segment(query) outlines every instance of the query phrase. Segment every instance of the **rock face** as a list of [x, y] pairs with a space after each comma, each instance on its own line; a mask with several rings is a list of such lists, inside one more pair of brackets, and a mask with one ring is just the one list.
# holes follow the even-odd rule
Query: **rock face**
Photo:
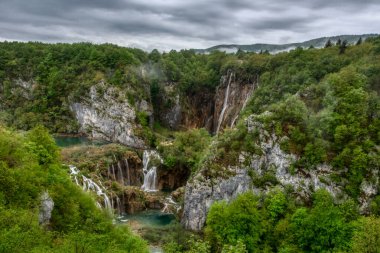
[[185, 185], [189, 177], [191, 172], [187, 169], [176, 168], [171, 170], [165, 170], [159, 167], [157, 173], [158, 189], [161, 190], [174, 190]]
[[361, 189], [361, 193], [359, 197], [360, 208], [359, 211], [363, 214], [369, 215], [370, 213], [370, 205], [372, 198], [376, 196], [378, 194], [379, 176], [379, 171], [375, 169], [372, 173], [371, 177], [371, 181], [365, 180], [362, 183], [360, 189]]
[[118, 160], [113, 163], [108, 167], [106, 176], [104, 172], [104, 176], [111, 180], [119, 183], [124, 186], [136, 186], [140, 187], [143, 182], [143, 175], [142, 164], [141, 160], [138, 156], [131, 152], [131, 153], [125, 155], [124, 159]]
[[223, 200], [229, 201], [235, 198], [239, 194], [248, 191], [250, 188], [251, 179], [248, 174], [246, 169], [238, 169], [235, 176], [225, 179], [219, 178], [214, 181], [210, 180], [204, 180], [201, 177], [195, 178], [193, 182], [187, 184], [184, 201], [184, 209], [182, 217], [182, 223], [186, 229], [197, 231], [201, 230], [204, 226], [209, 209], [214, 201]]
[[140, 127], [136, 123], [136, 113], [133, 107], [128, 103], [128, 99], [118, 90], [114, 87], [107, 87], [102, 83], [91, 87], [89, 99], [85, 99], [83, 102], [71, 104], [71, 109], [74, 113], [77, 120], [80, 126], [80, 132], [87, 134], [93, 138], [99, 138], [114, 142], [118, 142], [131, 147], [139, 148], [143, 148], [145, 145], [143, 140], [135, 134], [135, 130]]
[[213, 123], [214, 105], [215, 97], [212, 93], [205, 91], [201, 91], [194, 94], [190, 94], [187, 98], [183, 98], [182, 105], [181, 120], [180, 125], [181, 123], [182, 128], [188, 129], [197, 128], [204, 128], [212, 132], [213, 127]]
[[54, 202], [50, 196], [49, 196], [48, 192], [44, 192], [41, 196], [41, 200], [39, 212], [39, 224], [42, 225], [48, 225], [50, 221], [53, 208], [54, 208]]
[[[333, 172], [330, 166], [322, 164], [312, 171], [302, 170], [291, 172], [291, 164], [297, 159], [296, 155], [288, 154], [281, 150], [280, 145], [281, 140], [274, 134], [268, 132], [260, 122], [256, 120], [257, 115], [251, 115], [246, 121], [248, 132], [258, 131], [259, 135], [258, 140], [258, 145], [261, 150], [261, 155], [250, 154], [245, 152], [240, 153], [238, 167], [233, 167], [229, 166], [227, 169], [232, 176], [228, 177], [218, 177], [205, 179], [202, 174], [202, 170], [198, 172], [192, 180], [188, 182], [186, 186], [184, 210], [182, 218], [182, 224], [188, 229], [198, 231], [202, 229], [205, 223], [208, 211], [213, 202], [220, 200], [224, 200], [229, 201], [233, 199], [239, 194], [251, 190], [257, 193], [261, 192], [265, 193], [275, 186], [284, 188], [289, 186], [293, 187], [294, 193], [302, 200], [308, 199], [314, 191], [321, 188], [325, 189], [337, 198], [343, 196], [342, 187], [331, 181], [329, 177]], [[269, 174], [275, 179], [275, 183], [271, 182], [260, 185], [255, 182], [255, 178], [263, 178], [263, 176]]]
[[226, 127], [230, 127], [235, 124], [240, 112], [245, 106], [257, 86], [257, 81], [248, 81], [237, 78], [233, 71], [229, 71], [221, 77], [219, 85], [215, 91], [205, 90], [198, 91], [185, 97], [180, 97], [173, 84], [168, 84], [163, 90], [160, 100], [160, 105], [158, 117], [164, 124], [172, 129], [178, 129], [205, 128], [210, 132], [214, 133]]
[[242, 80], [238, 79], [233, 71], [228, 71], [226, 75], [222, 76], [221, 80], [216, 92], [215, 98], [213, 120], [212, 128], [212, 132], [217, 133], [222, 129], [226, 127], [231, 127], [235, 124], [239, 114], [242, 109], [244, 109], [248, 101], [256, 87], [258, 85], [257, 82], [247, 83]]

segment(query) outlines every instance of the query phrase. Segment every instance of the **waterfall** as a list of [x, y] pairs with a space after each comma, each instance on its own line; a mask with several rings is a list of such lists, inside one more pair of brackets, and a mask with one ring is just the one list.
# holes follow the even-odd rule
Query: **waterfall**
[[117, 206], [116, 211], [117, 209], [119, 215], [120, 214], [122, 213], [121, 206], [121, 202], [119, 197], [117, 195], [116, 197], [116, 202]]
[[123, 173], [120, 161], [118, 161], [117, 164], [118, 166], [119, 176], [121, 183], [123, 186], [125, 185]]
[[111, 165], [112, 170], [113, 180], [117, 181], [116, 180], [116, 177], [114, 165], [112, 163]]
[[74, 177], [75, 183], [79, 186], [81, 185], [79, 184], [77, 176], [79, 172], [75, 166], [71, 165], [69, 165], [70, 173], [71, 176]]
[[109, 198], [105, 192], [105, 190], [103, 189], [91, 179], [86, 177], [87, 176], [82, 175], [83, 183], [83, 190], [86, 191], [91, 191], [96, 193], [99, 197], [103, 198], [104, 202], [104, 207], [108, 210], [112, 210], [112, 206]]
[[128, 159], [125, 159], [125, 162], [127, 174], [127, 185], [131, 186], [129, 185], [131, 185], [130, 173]]
[[157, 191], [157, 185], [156, 187], [157, 181], [157, 168], [158, 167], [154, 166], [149, 167], [150, 165], [151, 159], [152, 157], [157, 159], [158, 160], [162, 163], [163, 162], [157, 151], [151, 150], [152, 151], [145, 150], [143, 154], [143, 168], [144, 182], [141, 188], [143, 190], [148, 192], [152, 192]]
[[144, 183], [142, 187], [143, 190], [148, 192], [152, 192], [157, 191], [156, 186], [156, 178], [157, 176], [156, 167], [152, 166], [148, 171], [144, 170]]
[[[107, 211], [112, 211], [112, 205], [110, 199], [107, 195], [104, 187], [100, 186], [91, 179], [86, 177], [87, 176], [82, 175], [82, 186], [79, 182], [78, 177], [79, 171], [75, 166], [71, 165], [69, 165], [70, 170], [70, 174], [74, 179], [75, 183], [79, 186], [81, 186], [84, 191], [88, 191], [95, 192], [97, 196], [98, 196], [103, 199], [103, 205]], [[97, 202], [97, 207], [101, 207], [100, 203]]]
[[216, 131], [216, 135], [218, 133], [221, 125], [223, 121], [225, 112], [228, 106], [228, 102], [230, 86], [233, 73], [231, 71], [230, 75], [226, 91], [225, 93], [223, 107], [221, 112], [219, 116], [218, 123]]
[[232, 121], [230, 127], [232, 128], [234, 125], [239, 116], [239, 114], [237, 115], [236, 116]]
[[252, 87], [252, 88], [246, 95], [246, 97], [244, 101], [241, 109], [240, 110], [240, 111], [233, 120], [230, 126], [232, 128], [235, 124], [235, 123], [239, 116], [240, 112], [242, 112], [245, 108], [255, 89], [255, 85], [253, 82]]

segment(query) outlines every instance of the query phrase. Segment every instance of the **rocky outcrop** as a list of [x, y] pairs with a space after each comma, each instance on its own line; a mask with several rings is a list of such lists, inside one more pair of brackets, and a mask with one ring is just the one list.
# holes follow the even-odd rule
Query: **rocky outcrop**
[[134, 107], [129, 104], [127, 99], [124, 94], [114, 87], [108, 87], [103, 83], [91, 87], [89, 97], [78, 103], [72, 103], [71, 108], [80, 126], [80, 132], [88, 135], [93, 138], [99, 138], [114, 142], [118, 142], [131, 147], [142, 148], [145, 146], [143, 139], [135, 134], [135, 130], [141, 127], [136, 123], [136, 113]]
[[174, 168], [170, 170], [167, 170], [159, 167], [157, 173], [158, 189], [161, 190], [174, 190], [185, 185], [191, 173], [189, 169], [185, 168]]
[[204, 128], [211, 132], [212, 132], [213, 128], [213, 121], [214, 107], [215, 95], [207, 91], [200, 91], [194, 94], [190, 94], [185, 98], [183, 98], [182, 105], [181, 123], [181, 127], [186, 129], [199, 128]]
[[142, 163], [141, 159], [137, 156], [135, 152], [127, 152], [124, 157], [120, 159], [114, 158], [114, 162], [109, 166], [108, 165], [107, 173], [103, 172], [103, 176], [124, 186], [136, 186], [140, 187], [143, 183], [143, 176]]
[[213, 121], [212, 128], [212, 132], [217, 133], [222, 129], [226, 127], [233, 127], [235, 124], [240, 112], [244, 109], [257, 85], [257, 82], [250, 83], [246, 83], [245, 81], [238, 78], [235, 72], [231, 71], [228, 71], [227, 74], [221, 77], [220, 85], [218, 87], [216, 91], [214, 107]]
[[211, 206], [215, 201], [222, 200], [229, 201], [233, 199], [238, 195], [251, 189], [251, 180], [246, 169], [237, 169], [235, 176], [225, 179], [221, 178], [205, 180], [200, 174], [191, 182], [186, 185], [186, 189], [184, 201], [184, 209], [182, 217], [182, 223], [186, 229], [197, 231], [201, 230], [205, 223], [208, 212]]
[[257, 81], [247, 81], [239, 78], [234, 71], [229, 71], [220, 78], [219, 86], [213, 91], [206, 89], [191, 93], [181, 97], [174, 84], [168, 84], [161, 89], [161, 93], [157, 103], [160, 108], [155, 108], [159, 111], [157, 116], [163, 124], [173, 129], [179, 129], [204, 128], [213, 133], [215, 133], [224, 128], [233, 126], [235, 124], [239, 114], [246, 105], [253, 92], [257, 86]]
[[54, 202], [53, 200], [48, 193], [49, 192], [43, 192], [40, 199], [41, 203], [40, 201], [39, 218], [39, 224], [42, 225], [47, 226], [50, 222], [51, 217], [54, 206]]
[[[274, 134], [267, 131], [256, 115], [252, 115], [246, 120], [246, 124], [248, 132], [257, 131], [259, 135], [257, 143], [261, 151], [260, 155], [242, 152], [239, 157], [238, 166], [229, 166], [225, 169], [230, 173], [222, 173], [225, 175], [232, 175], [225, 177], [204, 178], [203, 173], [203, 169], [199, 171], [192, 180], [188, 182], [186, 186], [182, 224], [188, 229], [198, 231], [202, 229], [205, 223], [208, 211], [213, 202], [220, 200], [230, 201], [240, 194], [247, 191], [261, 192], [265, 193], [275, 186], [286, 187], [292, 187], [295, 195], [302, 201], [309, 199], [314, 191], [321, 188], [325, 189], [337, 198], [344, 198], [342, 187], [333, 182], [329, 177], [334, 173], [330, 166], [323, 164], [312, 170], [302, 170], [292, 171], [291, 164], [298, 158], [281, 150], [280, 146], [281, 140]], [[273, 178], [272, 182], [265, 182], [257, 183], [265, 176], [269, 175]], [[263, 113], [260, 117], [266, 117]]]
[[377, 170], [373, 170], [369, 180], [365, 179], [362, 183], [360, 187], [361, 193], [358, 200], [359, 200], [360, 207], [359, 211], [363, 214], [367, 214], [366, 215], [370, 214], [371, 208], [370, 204], [371, 204], [372, 199], [378, 194], [379, 186], [379, 171]]

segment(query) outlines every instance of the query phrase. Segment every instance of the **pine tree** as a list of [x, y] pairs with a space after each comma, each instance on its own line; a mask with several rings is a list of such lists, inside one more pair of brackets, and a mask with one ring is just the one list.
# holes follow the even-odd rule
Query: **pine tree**
[[336, 41], [336, 46], [340, 46], [342, 43], [341, 39], [339, 38], [337, 42]]
[[345, 50], [346, 50], [348, 43], [348, 42], [349, 41], [345, 40], [340, 44], [339, 49], [339, 54], [344, 54]]
[[332, 46], [332, 43], [330, 39], [329, 38], [325, 45], [325, 48], [328, 48]]
[[357, 40], [356, 45], [358, 45], [362, 44], [362, 38], [360, 37], [358, 41]]

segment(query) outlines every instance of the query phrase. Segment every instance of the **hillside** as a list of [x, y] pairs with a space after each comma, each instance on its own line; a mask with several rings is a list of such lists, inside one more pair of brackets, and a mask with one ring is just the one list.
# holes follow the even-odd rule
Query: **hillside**
[[[25, 243], [18, 252], [34, 249], [40, 253], [45, 245], [53, 252], [62, 252], [87, 236], [95, 246], [93, 252], [120, 252], [136, 252], [134, 246], [144, 252], [146, 244], [127, 229], [112, 225], [107, 213], [114, 217], [141, 213], [147, 209], [172, 214], [179, 222], [163, 228], [144, 228], [136, 231], [145, 239], [164, 248], [165, 252], [364, 252], [375, 252], [379, 246], [380, 200], [379, 188], [380, 150], [380, 37], [373, 37], [354, 45], [333, 45], [327, 48], [309, 48], [308, 43], [324, 44], [326, 38], [306, 42], [292, 51], [273, 54], [246, 52], [228, 54], [217, 50], [201, 55], [191, 50], [147, 53], [141, 50], [112, 45], [23, 43], [9, 42], [0, 43], [0, 120], [1, 124], [0, 163], [2, 187], [0, 193], [0, 217], [4, 222], [0, 229], [15, 232], [0, 238], [7, 246], [5, 252], [21, 241]], [[39, 201], [46, 191], [54, 202], [51, 217], [45, 219], [49, 227], [38, 225]], [[86, 138], [102, 140], [101, 144], [86, 143], [57, 148], [44, 128], [61, 138]], [[12, 239], [19, 235], [18, 222], [25, 227], [29, 219], [33, 221], [31, 236], [41, 234], [41, 241]], [[13, 213], [26, 219], [5, 223]], [[361, 36], [340, 38], [355, 41]], [[70, 207], [63, 210], [63, 198]], [[95, 203], [106, 211], [102, 213]]]
[[323, 48], [329, 39], [334, 45], [339, 39], [342, 41], [346, 41], [352, 45], [356, 44], [359, 39], [365, 40], [365, 39], [378, 36], [377, 34], [364, 34], [362, 35], [341, 35], [337, 36], [327, 37], [318, 38], [302, 42], [297, 43], [277, 44], [254, 44], [248, 45], [228, 44], [218, 45], [205, 49], [195, 49], [196, 52], [201, 53], [209, 53], [216, 50], [219, 51], [224, 51], [228, 53], [235, 53], [239, 50], [242, 50], [246, 52], [254, 52], [258, 53], [267, 51], [272, 54], [276, 53], [289, 51], [297, 48], [298, 47], [307, 48], [312, 47], [319, 48]]

